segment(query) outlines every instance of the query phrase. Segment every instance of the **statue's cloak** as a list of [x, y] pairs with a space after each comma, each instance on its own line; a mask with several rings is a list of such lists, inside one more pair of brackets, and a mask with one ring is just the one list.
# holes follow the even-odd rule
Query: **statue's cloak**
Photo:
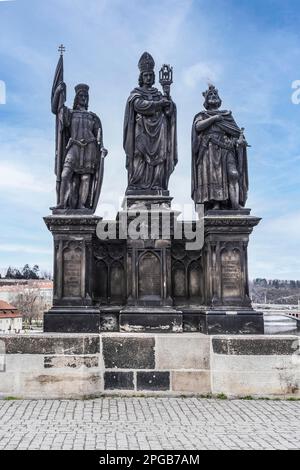
[[[203, 203], [208, 201], [198, 200], [198, 196], [197, 192], [199, 183], [198, 179], [201, 174], [205, 180], [204, 169], [202, 172], [203, 159], [204, 155], [207, 150], [207, 140], [204, 132], [197, 133], [196, 129], [196, 123], [199, 119], [203, 120], [208, 118], [217, 114], [222, 114], [224, 120], [214, 123], [214, 126], [225, 132], [227, 136], [236, 139], [236, 143], [241, 135], [241, 130], [236, 123], [231, 113], [226, 115], [227, 111], [219, 111], [215, 112], [211, 111], [202, 111], [195, 116], [192, 128], [192, 190], [191, 195], [195, 203]], [[248, 192], [248, 176], [247, 153], [247, 146], [246, 142], [244, 144], [235, 146], [234, 155], [239, 175], [239, 202], [241, 206], [245, 206]], [[226, 161], [222, 163], [226, 166]]]
[[[129, 179], [132, 172], [132, 168], [136, 150], [136, 130], [137, 114], [145, 114], [150, 113], [153, 106], [155, 106], [155, 101], [162, 99], [162, 95], [157, 89], [153, 88], [151, 91], [151, 100], [149, 100], [149, 92], [145, 92], [142, 88], [138, 87], [131, 92], [126, 104], [124, 120], [123, 141], [123, 145], [126, 155], [126, 167], [128, 171]], [[164, 180], [165, 178], [165, 185], [167, 188], [169, 178], [175, 167], [178, 161], [177, 150], [177, 131], [176, 126], [177, 116], [175, 104], [173, 102], [172, 111], [168, 116], [162, 113], [155, 124], [156, 128], [153, 132], [159, 131], [159, 126], [166, 126], [166, 137], [167, 143], [166, 148], [165, 171]], [[135, 104], [136, 100], [139, 100], [139, 107], [140, 113], [135, 108]], [[145, 127], [147, 133], [151, 134], [151, 131], [146, 124]], [[149, 153], [155, 153], [150, 150]]]

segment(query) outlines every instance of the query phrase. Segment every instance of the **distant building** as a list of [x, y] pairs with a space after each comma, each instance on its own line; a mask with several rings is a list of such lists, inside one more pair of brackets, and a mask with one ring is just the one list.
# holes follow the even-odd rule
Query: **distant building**
[[21, 332], [22, 328], [22, 315], [17, 308], [2, 300], [0, 300], [0, 333], [17, 333]]
[[39, 290], [39, 294], [44, 301], [51, 306], [53, 291], [53, 282], [49, 280], [20, 280], [0, 279], [0, 298], [8, 302], [14, 302], [20, 292], [27, 289], [35, 289]]

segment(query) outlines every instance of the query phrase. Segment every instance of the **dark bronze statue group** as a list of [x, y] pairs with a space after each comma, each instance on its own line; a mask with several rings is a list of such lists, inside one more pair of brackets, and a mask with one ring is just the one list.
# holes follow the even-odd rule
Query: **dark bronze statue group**
[[[128, 173], [128, 186], [125, 195], [168, 195], [169, 179], [178, 161], [177, 148], [177, 114], [176, 105], [170, 95], [170, 88], [173, 81], [173, 69], [167, 65], [162, 66], [159, 75], [162, 92], [155, 87], [154, 59], [146, 51], [141, 57], [138, 64], [140, 73], [138, 86], [131, 91], [125, 110], [123, 143], [126, 156], [126, 166]], [[75, 211], [79, 213], [95, 213], [102, 186], [104, 163], [104, 159], [108, 153], [103, 144], [103, 132], [100, 117], [88, 110], [89, 98], [89, 86], [81, 83], [75, 87], [75, 97], [72, 110], [66, 106], [66, 87], [63, 75], [63, 56], [61, 52], [55, 75], [52, 92], [52, 111], [56, 116], [56, 160], [55, 169], [57, 184], [57, 205], [52, 208], [53, 213], [66, 213]], [[220, 109], [222, 102], [215, 86], [210, 85], [204, 93], [204, 109], [195, 116], [192, 127], [192, 198], [195, 204], [204, 204], [205, 210], [237, 210], [244, 207], [247, 199], [248, 185], [247, 156], [247, 143], [244, 136], [244, 129], [238, 127], [230, 111]]]

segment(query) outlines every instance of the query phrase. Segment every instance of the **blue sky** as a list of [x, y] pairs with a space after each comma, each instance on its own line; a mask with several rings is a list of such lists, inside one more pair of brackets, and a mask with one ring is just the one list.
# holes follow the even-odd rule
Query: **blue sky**
[[147, 49], [154, 57], [158, 68], [165, 62], [174, 65], [174, 81], [172, 96], [178, 107], [179, 162], [170, 180], [170, 190], [176, 204], [190, 204], [190, 133], [193, 116], [202, 109], [202, 93], [210, 80], [217, 86], [223, 100], [223, 108], [231, 109], [239, 125], [245, 127], [247, 140], [252, 146], [249, 150], [250, 192], [247, 206], [252, 208], [252, 213], [264, 219], [251, 236], [249, 251], [249, 276], [287, 279], [300, 278], [300, 106], [292, 103], [292, 82], [300, 79], [300, 5], [298, 0], [215, 0], [211, 2], [199, 0], [26, 0], [0, 1], [0, 79], [6, 83], [6, 105], [0, 104], [0, 213], [1, 217], [0, 246], [0, 269], [11, 265], [38, 264], [44, 269], [52, 268], [52, 239], [42, 220], [55, 200], [54, 155], [54, 117], [51, 113], [49, 100], [54, 72], [58, 57], [57, 48], [61, 42], [66, 46], [65, 63], [65, 77], [68, 87], [68, 105], [72, 104], [74, 84], [85, 81], [91, 86], [90, 108], [101, 117], [104, 129], [105, 146], [110, 150], [106, 162], [104, 183], [97, 214], [107, 216], [109, 203], [117, 205], [126, 188], [125, 160], [122, 145], [122, 133], [124, 106], [129, 92], [136, 85], [138, 76], [137, 62], [142, 52]]

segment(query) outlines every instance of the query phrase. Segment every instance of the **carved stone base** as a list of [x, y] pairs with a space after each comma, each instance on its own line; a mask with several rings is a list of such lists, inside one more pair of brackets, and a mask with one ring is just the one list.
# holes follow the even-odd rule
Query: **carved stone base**
[[99, 309], [87, 308], [89, 309], [61, 308], [53, 308], [44, 314], [44, 332], [54, 333], [100, 333], [100, 316]]
[[[250, 233], [261, 219], [250, 215], [250, 208], [237, 211], [209, 211], [204, 218], [204, 246], [190, 248], [187, 243], [188, 238], [181, 222], [177, 221], [178, 212], [171, 210], [171, 199], [168, 194], [129, 194], [125, 197], [124, 210], [119, 212], [115, 225], [117, 229], [113, 238], [97, 238], [96, 229], [100, 218], [87, 215], [58, 215], [45, 218], [46, 223], [54, 238], [54, 287], [53, 308], [45, 314], [44, 330], [48, 332], [78, 332], [152, 332], [163, 333], [202, 332], [206, 334], [263, 334], [263, 316], [252, 309], [249, 293], [247, 250]], [[130, 237], [128, 221], [136, 223], [135, 217], [140, 217], [137, 224], [143, 235], [137, 238]], [[170, 218], [169, 231], [165, 230], [164, 216]], [[202, 229], [192, 222], [193, 231]], [[154, 211], [150, 209], [153, 202], [158, 205]], [[177, 234], [184, 234], [183, 238]], [[123, 229], [124, 218], [126, 223]]]
[[249, 216], [250, 210], [244, 209], [239, 211], [211, 211], [204, 217], [205, 242], [203, 253], [204, 263], [205, 295], [204, 304], [214, 309], [223, 308], [223, 307], [229, 310], [242, 308], [251, 310], [251, 302], [249, 294], [248, 267], [248, 258], [247, 253], [249, 237], [254, 227], [260, 222], [260, 218]]
[[199, 320], [200, 332], [210, 335], [219, 334], [225, 335], [226, 334], [235, 334], [239, 335], [244, 334], [264, 334], [264, 321], [263, 314], [254, 311], [250, 309], [247, 313], [246, 309], [243, 313], [239, 313], [233, 310], [225, 313], [223, 311], [209, 310], [199, 316]]
[[248, 258], [247, 253], [249, 237], [255, 227], [261, 219], [250, 215], [250, 209], [242, 209], [238, 211], [209, 211], [204, 218], [205, 236], [205, 243], [203, 252], [205, 289], [204, 304], [207, 306], [201, 309], [200, 322], [200, 331], [207, 334], [260, 334], [264, 333], [263, 316], [252, 309], [249, 293], [248, 268]]
[[135, 209], [133, 210], [145, 209], [149, 211], [159, 207], [160, 210], [167, 209], [171, 209], [171, 202], [173, 198], [169, 196], [169, 191], [158, 192], [158, 191], [151, 194], [142, 194], [144, 193], [138, 194], [137, 193], [130, 195], [131, 194], [126, 195], [123, 201], [122, 206], [123, 210]]
[[53, 236], [54, 244], [54, 275], [53, 298], [53, 308], [44, 314], [44, 332], [75, 332], [79, 333], [88, 332], [99, 332], [100, 326], [100, 313], [98, 308], [93, 306], [93, 287], [92, 283], [93, 275], [93, 243], [96, 236], [96, 227], [101, 218], [89, 215], [53, 215], [43, 219]]
[[182, 313], [172, 308], [165, 307], [155, 308], [143, 308], [133, 307], [131, 308], [126, 308], [120, 312], [119, 325], [120, 331], [125, 332], [143, 332], [178, 333], [183, 331], [183, 320]]
[[84, 215], [93, 215], [94, 211], [91, 209], [58, 209], [54, 207], [50, 210], [52, 210], [52, 214], [55, 215], [69, 216], [71, 215], [75, 216]]

